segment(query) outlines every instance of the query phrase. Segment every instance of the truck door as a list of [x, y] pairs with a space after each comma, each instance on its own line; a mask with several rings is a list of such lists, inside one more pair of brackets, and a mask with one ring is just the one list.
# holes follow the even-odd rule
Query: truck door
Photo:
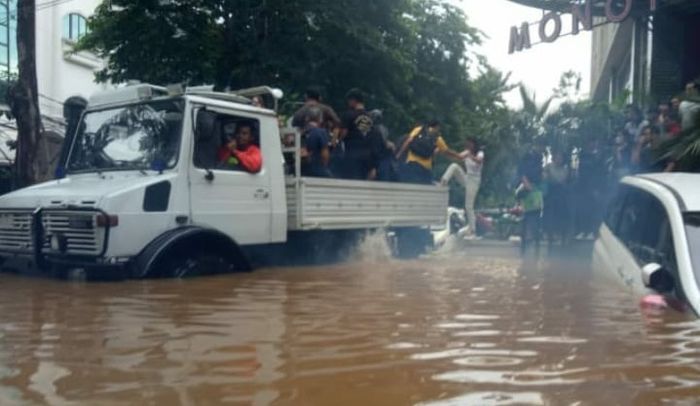
[[[270, 243], [271, 239], [271, 223], [272, 211], [270, 183], [270, 159], [265, 156], [266, 147], [265, 130], [259, 117], [207, 107], [205, 114], [209, 115], [212, 124], [204, 131], [197, 129], [194, 136], [193, 163], [190, 167], [190, 194], [193, 224], [218, 230], [232, 237], [237, 243], [245, 245]], [[259, 148], [262, 156], [262, 169], [256, 173], [252, 173], [244, 168], [234, 154], [229, 157], [226, 149], [231, 140], [237, 140], [237, 148], [241, 149], [240, 133], [251, 132], [253, 148]], [[198, 115], [203, 113], [199, 110]]]

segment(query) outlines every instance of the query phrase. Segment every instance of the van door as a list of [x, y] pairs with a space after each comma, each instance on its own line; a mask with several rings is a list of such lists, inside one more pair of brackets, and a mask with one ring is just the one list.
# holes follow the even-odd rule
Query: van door
[[[193, 161], [190, 171], [190, 193], [193, 224], [218, 230], [230, 236], [238, 243], [244, 245], [264, 244], [271, 242], [271, 229], [272, 207], [271, 199], [269, 161], [263, 154], [262, 159], [262, 169], [256, 173], [252, 173], [243, 168], [235, 157], [226, 158], [225, 148], [231, 139], [238, 139], [239, 146], [241, 133], [252, 133], [252, 144], [262, 152], [266, 150], [265, 145], [266, 119], [239, 112], [231, 112], [215, 108], [207, 107], [206, 113], [213, 117], [213, 123], [207, 132], [195, 130]], [[198, 114], [203, 114], [201, 109]]]

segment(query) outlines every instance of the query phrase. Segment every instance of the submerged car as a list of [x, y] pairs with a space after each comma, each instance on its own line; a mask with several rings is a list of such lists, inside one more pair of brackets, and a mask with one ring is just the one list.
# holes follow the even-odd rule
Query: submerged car
[[700, 192], [697, 188], [700, 183], [700, 174], [666, 173], [626, 177], [620, 183], [616, 194], [611, 202], [594, 248], [593, 269], [618, 281], [627, 289], [642, 297], [652, 294], [661, 294], [672, 303], [681, 303], [683, 308], [690, 309], [698, 315], [700, 311]]

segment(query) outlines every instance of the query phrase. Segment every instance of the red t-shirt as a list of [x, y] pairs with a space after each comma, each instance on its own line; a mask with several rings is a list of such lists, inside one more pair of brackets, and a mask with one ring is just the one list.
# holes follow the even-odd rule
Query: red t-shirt
[[257, 173], [261, 171], [262, 167], [262, 158], [260, 149], [255, 145], [251, 145], [244, 149], [237, 149], [232, 152], [227, 146], [223, 146], [219, 149], [218, 158], [220, 163], [226, 163], [231, 157], [235, 157], [239, 161], [237, 166], [246, 171], [252, 173]]

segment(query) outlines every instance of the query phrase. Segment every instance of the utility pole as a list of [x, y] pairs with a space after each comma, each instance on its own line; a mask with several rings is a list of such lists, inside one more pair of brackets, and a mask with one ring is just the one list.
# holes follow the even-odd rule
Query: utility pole
[[16, 84], [10, 89], [9, 100], [12, 113], [17, 122], [17, 144], [15, 164], [15, 187], [22, 187], [30, 185], [36, 182], [40, 174], [38, 154], [41, 143], [42, 130], [38, 99], [38, 93], [36, 59], [36, 26], [35, 17], [36, 7], [35, 0], [17, 0], [17, 43], [19, 76]]

